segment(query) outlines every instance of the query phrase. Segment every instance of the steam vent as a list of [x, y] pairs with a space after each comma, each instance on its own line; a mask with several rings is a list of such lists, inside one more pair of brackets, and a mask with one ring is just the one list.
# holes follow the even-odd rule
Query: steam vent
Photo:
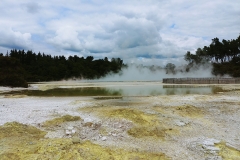
[[240, 78], [163, 78], [163, 83], [176, 84], [240, 84]]

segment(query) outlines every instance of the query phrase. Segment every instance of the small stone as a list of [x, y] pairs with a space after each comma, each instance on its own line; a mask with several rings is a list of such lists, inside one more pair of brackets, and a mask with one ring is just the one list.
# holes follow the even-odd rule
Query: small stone
[[102, 141], [106, 141], [107, 140], [107, 136], [106, 138], [105, 136], [101, 138]]
[[73, 129], [72, 132], [72, 134], [75, 134], [76, 132], [77, 131]]
[[99, 123], [95, 123], [97, 124], [93, 124], [92, 126], [94, 130], [95, 130], [101, 127], [101, 124]]
[[112, 133], [112, 136], [116, 137], [117, 135], [118, 134]]
[[91, 122], [87, 122], [82, 125], [85, 127], [92, 127], [93, 123]]
[[78, 137], [72, 137], [72, 141], [74, 144], [81, 143], [81, 139]]
[[220, 149], [216, 147], [212, 146], [204, 146], [203, 145], [204, 149], [211, 151], [220, 151]]
[[208, 138], [210, 139], [207, 139], [203, 141], [203, 145], [212, 146], [214, 146], [215, 143], [219, 143], [220, 141], [212, 138]]
[[71, 130], [75, 127], [70, 126], [66, 129]]
[[69, 135], [73, 133], [69, 130], [66, 130], [65, 133], [67, 135]]

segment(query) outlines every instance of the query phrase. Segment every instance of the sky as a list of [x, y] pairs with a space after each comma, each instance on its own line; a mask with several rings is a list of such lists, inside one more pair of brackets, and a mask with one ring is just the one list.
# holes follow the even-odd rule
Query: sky
[[82, 57], [92, 56], [96, 59], [102, 59], [107, 56], [110, 59], [114, 57], [123, 59], [124, 63], [137, 63], [151, 65], [149, 64], [164, 66], [168, 63], [173, 63], [179, 65], [184, 63], [183, 56], [188, 51], [194, 53], [197, 48], [201, 48], [210, 44], [212, 39], [216, 37], [228, 40], [237, 38], [240, 33], [240, 0], [217, 0], [213, 1], [205, 0], [108, 0], [45, 0], [38, 1], [24, 0], [1, 0], [0, 5], [0, 52], [5, 54], [12, 49], [31, 50], [36, 53], [40, 52], [45, 54], [70, 56], [75, 55]]

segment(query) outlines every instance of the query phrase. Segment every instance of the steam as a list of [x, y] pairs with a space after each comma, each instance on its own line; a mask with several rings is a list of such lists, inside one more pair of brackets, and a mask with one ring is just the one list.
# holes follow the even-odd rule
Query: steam
[[210, 66], [201, 66], [194, 70], [190, 70], [189, 72], [185, 72], [185, 68], [180, 69], [178, 69], [182, 67], [176, 67], [177, 72], [175, 73], [177, 74], [166, 74], [166, 70], [163, 68], [156, 68], [150, 69], [146, 67], [141, 67], [134, 65], [129, 65], [129, 67], [123, 69], [121, 73], [119, 74], [110, 74], [105, 77], [100, 79], [100, 81], [162, 81], [163, 78], [185, 78], [189, 77], [195, 78], [214, 77], [216, 77], [211, 73], [212, 67]]

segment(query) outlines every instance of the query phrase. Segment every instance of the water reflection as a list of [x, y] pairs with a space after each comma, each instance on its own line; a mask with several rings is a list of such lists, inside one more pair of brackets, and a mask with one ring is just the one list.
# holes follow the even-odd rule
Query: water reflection
[[166, 95], [175, 95], [194, 94], [212, 94], [223, 91], [222, 88], [213, 86], [198, 86], [184, 85], [186, 86], [180, 85], [148, 85], [150, 86], [145, 85], [143, 86], [128, 86], [112, 87], [112, 89], [120, 91], [121, 94], [125, 96], [147, 96]]
[[184, 85], [163, 85], [163, 89], [164, 88], [166, 92], [164, 93], [167, 95], [173, 95], [177, 94], [175, 95], [188, 94], [214, 94], [218, 92], [222, 92], [224, 90], [220, 87], [212, 86], [200, 86]]
[[115, 96], [120, 96], [121, 94], [119, 91], [115, 90], [110, 90], [105, 88], [95, 87], [86, 87], [82, 88], [56, 88], [42, 91], [40, 90], [31, 90], [15, 91], [9, 92], [4, 94], [22, 94], [30, 96], [43, 96], [50, 97], [55, 96], [59, 97], [82, 96], [106, 96], [110, 95]]
[[10, 94], [22, 94], [30, 96], [49, 96], [47, 97], [56, 96], [60, 97], [63, 96], [115, 96], [113, 97], [122, 96], [146, 96], [167, 95], [174, 95], [195, 94], [212, 94], [223, 91], [220, 87], [210, 86], [202, 86], [180, 85], [130, 85], [128, 86], [121, 85], [117, 86], [111, 86], [97, 87], [93, 87], [63, 88], [55, 88], [43, 91], [39, 90], [30, 90], [14, 91], [6, 93], [4, 93], [5, 95]]

